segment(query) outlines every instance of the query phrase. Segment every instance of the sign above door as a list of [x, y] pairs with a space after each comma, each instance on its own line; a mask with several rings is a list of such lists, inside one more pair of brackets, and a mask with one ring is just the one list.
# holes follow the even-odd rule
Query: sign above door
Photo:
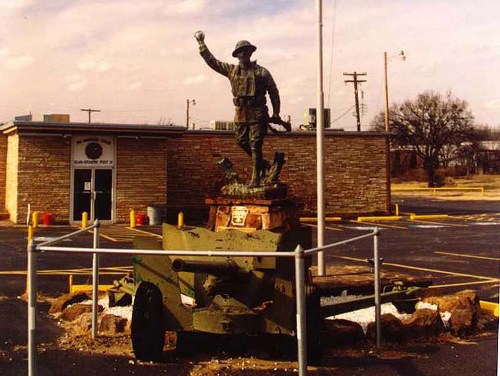
[[114, 167], [115, 145], [113, 137], [81, 135], [83, 136], [73, 136], [73, 146], [72, 161], [73, 167]]

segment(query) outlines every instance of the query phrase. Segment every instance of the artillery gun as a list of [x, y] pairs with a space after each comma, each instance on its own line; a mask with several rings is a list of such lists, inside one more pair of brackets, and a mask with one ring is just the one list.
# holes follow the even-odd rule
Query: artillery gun
[[[294, 336], [296, 327], [294, 265], [294, 258], [253, 257], [148, 256], [137, 255], [133, 257], [135, 278], [138, 285], [135, 295], [131, 328], [133, 350], [139, 360], [157, 360], [162, 356], [166, 332], [175, 332], [179, 335], [192, 332], [199, 332], [225, 335], [234, 334], [256, 335], [266, 333]], [[305, 248], [311, 247], [311, 227], [299, 227], [285, 231], [260, 230], [249, 232], [232, 229], [215, 232], [203, 228], [185, 227], [180, 229], [173, 225], [163, 224], [163, 244], [149, 238], [136, 238], [134, 247], [142, 249], [161, 249], [201, 251], [213, 250], [270, 251], [276, 252], [293, 250], [298, 244]], [[319, 298], [309, 278], [306, 291], [310, 316], [319, 306]], [[311, 326], [309, 335], [311, 345], [320, 329]], [[318, 326], [321, 320], [313, 320], [309, 320]], [[305, 268], [311, 266], [308, 260]]]
[[[249, 335], [271, 334], [281, 338], [293, 338], [296, 334], [296, 297], [294, 259], [286, 257], [208, 257], [200, 256], [151, 256], [135, 255], [133, 259], [136, 288], [131, 327], [133, 349], [136, 357], [141, 360], [158, 360], [162, 357], [166, 332], [176, 332], [178, 339], [189, 333], [210, 333], [220, 335], [244, 334]], [[139, 249], [202, 251], [265, 251], [274, 252], [293, 251], [299, 243], [304, 249], [311, 248], [311, 227], [300, 226], [296, 208], [283, 200], [255, 200], [243, 207], [241, 200], [229, 199], [212, 203], [209, 225], [210, 229], [163, 224], [163, 239], [161, 243], [150, 237], [136, 237], [134, 246]], [[370, 306], [374, 303], [374, 295], [322, 306], [320, 302], [321, 296], [337, 295], [345, 291], [356, 296], [356, 291], [352, 290], [354, 280], [348, 277], [347, 284], [342, 281], [342, 273], [332, 273], [328, 276], [313, 276], [310, 257], [305, 258], [305, 280], [308, 360], [313, 362], [318, 361], [323, 319], [330, 316]], [[410, 311], [418, 298], [414, 297], [415, 289], [408, 288], [400, 281], [406, 278], [400, 273], [386, 274], [380, 284], [386, 292], [381, 294], [382, 302], [396, 301], [399, 306], [409, 306]], [[373, 272], [354, 274], [361, 284], [357, 286], [373, 293]], [[410, 278], [410, 285], [428, 285], [426, 281], [420, 281]]]

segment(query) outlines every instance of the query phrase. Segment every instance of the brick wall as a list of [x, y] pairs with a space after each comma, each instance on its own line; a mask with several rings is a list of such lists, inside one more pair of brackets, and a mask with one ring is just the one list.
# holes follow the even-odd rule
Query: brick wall
[[146, 214], [147, 206], [153, 204], [165, 204], [167, 185], [165, 140], [157, 139], [118, 139], [117, 146], [116, 213], [117, 220], [120, 222], [125, 222], [129, 221], [129, 213], [131, 207], [138, 213]]
[[[336, 132], [325, 135], [325, 210], [327, 215], [354, 215], [370, 213], [388, 213], [390, 198], [387, 191], [386, 136], [369, 133]], [[186, 133], [182, 138], [167, 140], [168, 187], [167, 198], [168, 206], [183, 207], [202, 207], [207, 192], [214, 193], [223, 176], [216, 162], [225, 156], [229, 157], [233, 162], [237, 171], [244, 180], [249, 178], [251, 171], [250, 159], [236, 146], [232, 134], [228, 132], [193, 132]], [[278, 149], [286, 153], [286, 162], [281, 175], [281, 181], [288, 184], [290, 197], [303, 204], [305, 213], [314, 213], [316, 209], [316, 137], [314, 133], [297, 132], [288, 134], [268, 135], [264, 147], [265, 159], [272, 160], [274, 151]]]
[[0, 135], [0, 212], [4, 211], [5, 206], [5, 202], [6, 180], [6, 174], [7, 152], [7, 137], [3, 135]]

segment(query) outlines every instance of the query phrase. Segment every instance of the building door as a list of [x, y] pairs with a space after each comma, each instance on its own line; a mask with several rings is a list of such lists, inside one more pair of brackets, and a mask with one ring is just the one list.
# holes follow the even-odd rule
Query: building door
[[112, 186], [113, 178], [112, 169], [74, 169], [73, 213], [73, 221], [81, 221], [83, 212], [88, 212], [88, 219], [92, 221], [96, 219], [107, 221], [112, 220]]

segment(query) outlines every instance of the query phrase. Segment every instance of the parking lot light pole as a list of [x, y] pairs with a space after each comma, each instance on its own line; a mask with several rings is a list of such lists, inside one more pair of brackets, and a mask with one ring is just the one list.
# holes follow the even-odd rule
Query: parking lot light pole
[[[384, 52], [384, 82], [385, 104], [384, 119], [385, 127], [385, 131], [388, 132], [389, 130], [389, 109], [388, 88], [388, 74], [387, 70], [388, 64], [388, 60], [390, 60], [387, 55], [387, 52]], [[404, 61], [406, 58], [406, 54], [405, 56], [404, 51], [400, 51], [399, 55], [394, 55], [399, 57]], [[395, 56], [391, 56], [391, 58], [393, 57]]]

